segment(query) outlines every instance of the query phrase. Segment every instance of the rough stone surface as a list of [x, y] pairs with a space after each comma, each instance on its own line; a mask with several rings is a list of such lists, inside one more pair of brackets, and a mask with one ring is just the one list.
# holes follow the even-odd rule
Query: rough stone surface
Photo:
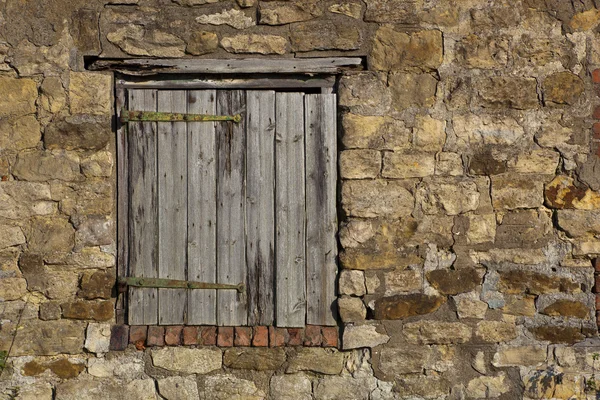
[[543, 85], [544, 101], [548, 104], [574, 104], [583, 92], [584, 90], [584, 83], [579, 77], [569, 72], [559, 72], [549, 76], [544, 80]]
[[54, 121], [46, 127], [44, 135], [44, 144], [49, 149], [55, 149], [74, 150], [78, 149], [87, 150], [98, 150], [103, 148], [108, 144], [111, 134], [109, 118], [87, 114], [79, 114]]
[[370, 57], [371, 62], [374, 68], [378, 70], [397, 70], [413, 68], [434, 69], [438, 68], [442, 62], [443, 52], [443, 42], [442, 33], [436, 30], [415, 32], [411, 34], [396, 31], [390, 26], [385, 26], [378, 29], [375, 35], [373, 47]]
[[221, 43], [222, 47], [227, 51], [233, 53], [246, 53], [269, 54], [284, 54], [287, 52], [288, 44], [287, 40], [283, 37], [274, 35], [252, 35], [240, 35], [230, 36], [222, 38]]
[[335, 375], [342, 373], [345, 358], [344, 353], [333, 349], [311, 348], [300, 348], [296, 355], [290, 358], [286, 370], [287, 373], [295, 373], [299, 371], [310, 371], [322, 374]]
[[376, 178], [379, 174], [381, 170], [381, 153], [374, 150], [345, 150], [340, 153], [339, 158], [340, 174], [343, 179], [355, 179]]
[[207, 31], [196, 31], [191, 34], [190, 38], [187, 43], [185, 51], [190, 54], [198, 56], [211, 53], [217, 50], [219, 42], [218, 37], [215, 33]]
[[167, 400], [186, 399], [198, 398], [198, 389], [196, 381], [192, 378], [188, 378], [176, 376], [169, 377], [157, 380], [158, 386], [158, 391], [161, 396]]
[[56, 152], [32, 150], [20, 153], [13, 170], [13, 174], [22, 180], [33, 181], [44, 181], [52, 179], [58, 179], [66, 181], [77, 181], [81, 179], [79, 159], [76, 154], [64, 152]]
[[162, 349], [152, 350], [152, 361], [154, 366], [168, 370], [188, 374], [195, 374], [193, 373], [203, 374], [220, 369], [222, 365], [222, 355], [221, 350], [210, 348], [198, 348], [168, 347]]
[[363, 302], [360, 298], [347, 296], [342, 297], [338, 298], [337, 302], [339, 314], [343, 322], [355, 322], [364, 320], [366, 318], [367, 312], [366, 308]]
[[338, 280], [338, 285], [340, 294], [347, 295], [363, 296], [366, 292], [364, 272], [355, 270], [344, 270], [340, 272]]
[[110, 324], [89, 323], [87, 327], [86, 334], [86, 339], [84, 345], [85, 349], [93, 353], [100, 354], [109, 352], [110, 337], [111, 333], [111, 329]]
[[35, 117], [27, 115], [25, 116], [13, 119], [4, 119], [0, 120], [0, 147], [5, 150], [21, 150], [36, 147], [41, 138], [40, 126]]
[[472, 333], [470, 328], [466, 325], [461, 323], [455, 322], [420, 321], [420, 322], [409, 323], [405, 324], [403, 333], [407, 341], [414, 344], [440, 344], [463, 343], [471, 339]]
[[15, 356], [34, 355], [80, 354], [83, 349], [86, 325], [85, 322], [64, 320], [50, 321], [28, 320], [21, 323], [22, 329], [17, 330], [11, 354]]
[[17, 79], [7, 76], [2, 76], [0, 79], [0, 91], [5, 94], [0, 101], [0, 117], [19, 116], [36, 113], [35, 102], [37, 96], [37, 86], [35, 81], [31, 79]]
[[415, 108], [432, 107], [434, 104], [438, 81], [433, 75], [427, 74], [399, 73], [393, 73], [389, 75], [389, 80], [392, 105], [394, 109], [400, 111], [411, 108]]
[[372, 180], [374, 181], [345, 181], [342, 186], [342, 206], [348, 215], [367, 218], [380, 216], [385, 217], [396, 217], [407, 216], [412, 212], [414, 201], [412, 194], [399, 183], [392, 181]]
[[378, 325], [363, 325], [346, 325], [343, 332], [342, 343], [344, 350], [366, 347], [374, 347], [388, 342], [390, 338], [387, 334], [378, 331]]
[[281, 375], [272, 377], [270, 383], [270, 393], [273, 398], [284, 400], [312, 400], [312, 385], [310, 380], [307, 376], [300, 374], [295, 374], [293, 375]]
[[526, 293], [533, 294], [538, 294], [562, 292], [572, 293], [579, 290], [579, 285], [568, 278], [564, 277], [557, 277], [543, 274], [531, 271], [516, 270], [508, 270], [504, 271], [499, 271], [500, 276], [499, 287], [502, 292], [510, 294], [522, 294]]
[[226, 367], [237, 369], [247, 369], [263, 371], [266, 370], [275, 370], [282, 366], [286, 359], [285, 353], [283, 349], [275, 348], [231, 348], [233, 349], [228, 349], [224, 352], [223, 363]]
[[384, 297], [375, 301], [375, 310], [374, 308], [375, 319], [382, 319], [382, 320], [407, 318], [411, 316], [427, 314], [434, 312], [447, 300], [441, 296], [430, 296], [417, 293], [415, 294], [397, 295], [388, 297]]
[[578, 301], [566, 300], [559, 300], [542, 309], [541, 313], [551, 316], [555, 316], [572, 317], [584, 319], [588, 317], [590, 313], [589, 308], [583, 303]]
[[196, 21], [201, 24], [218, 25], [228, 25], [237, 29], [244, 29], [256, 24], [252, 17], [248, 16], [245, 12], [235, 9], [230, 9], [222, 12], [208, 15], [202, 15], [196, 18]]
[[477, 337], [486, 342], [491, 342], [495, 343], [500, 342], [507, 342], [517, 338], [517, 333], [515, 324], [506, 322], [496, 321], [482, 321], [477, 324], [476, 333], [475, 331]]
[[433, 154], [421, 153], [394, 153], [386, 152], [384, 155], [382, 174], [383, 177], [388, 178], [419, 178], [433, 175], [435, 168], [435, 158]]
[[313, 21], [294, 25], [294, 29], [291, 30], [290, 42], [293, 51], [304, 52], [316, 50], [354, 50], [360, 48], [361, 38], [361, 33], [355, 26], [344, 24], [322, 24], [321, 22]]
[[440, 269], [427, 272], [426, 276], [431, 285], [441, 293], [446, 294], [454, 295], [472, 290], [481, 283], [480, 273], [475, 268], [461, 268], [459, 269]]
[[72, 72], [70, 75], [69, 94], [71, 105], [71, 112], [74, 114], [82, 114], [87, 113], [97, 115], [110, 115], [112, 111], [112, 76], [98, 73], [84, 72]]
[[254, 400], [261, 400], [265, 399], [266, 395], [261, 389], [257, 388], [256, 384], [252, 381], [223, 374], [218, 374], [205, 377], [203, 390], [201, 389], [200, 393], [202, 398], [209, 400], [241, 399]]

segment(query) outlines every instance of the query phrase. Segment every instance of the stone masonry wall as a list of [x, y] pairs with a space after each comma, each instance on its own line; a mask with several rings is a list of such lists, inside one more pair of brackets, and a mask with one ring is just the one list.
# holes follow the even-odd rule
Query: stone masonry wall
[[[0, 376], [0, 399], [451, 399], [597, 399], [595, 371], [600, 368], [594, 273], [600, 268], [600, 225], [600, 121], [600, 35], [600, 5], [593, 0], [280, 0], [1, 0], [0, 7], [0, 350], [10, 353]], [[339, 80], [341, 197], [339, 298], [340, 348], [294, 346], [300, 342], [253, 341], [248, 337], [233, 347], [217, 347], [212, 329], [169, 330], [177, 339], [157, 339], [155, 328], [115, 326], [115, 136], [110, 122], [114, 114], [112, 73], [85, 71], [83, 57], [195, 57], [200, 58], [349, 56], [366, 56], [365, 70], [343, 73]], [[301, 335], [317, 334], [318, 328], [307, 328]]]

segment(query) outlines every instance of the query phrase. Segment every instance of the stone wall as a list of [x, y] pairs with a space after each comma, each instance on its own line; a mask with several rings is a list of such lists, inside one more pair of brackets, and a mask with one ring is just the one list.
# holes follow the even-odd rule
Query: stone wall
[[[0, 349], [10, 354], [0, 377], [1, 399], [352, 399], [596, 399], [594, 374], [600, 366], [596, 309], [594, 260], [600, 256], [600, 121], [600, 69], [600, 13], [593, 0], [349, 0], [229, 1], [207, 0], [3, 0], [0, 7]], [[365, 70], [343, 73], [339, 80], [341, 197], [339, 301], [341, 334], [339, 349], [284, 345], [218, 347], [202, 341], [202, 328], [189, 341], [153, 342], [144, 327], [127, 330], [115, 325], [115, 157], [112, 74], [85, 71], [83, 57], [197, 57], [201, 58], [349, 56], [366, 56]], [[113, 343], [130, 344], [125, 351], [110, 351], [111, 331]]]

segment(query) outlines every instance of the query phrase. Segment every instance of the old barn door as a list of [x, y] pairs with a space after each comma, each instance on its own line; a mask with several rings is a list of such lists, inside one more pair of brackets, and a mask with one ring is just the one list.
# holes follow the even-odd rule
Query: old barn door
[[[127, 122], [127, 247], [129, 277], [144, 278], [141, 284], [129, 287], [129, 324], [254, 325], [275, 325], [285, 327], [298, 327], [310, 324], [330, 325], [335, 323], [332, 313], [336, 272], [336, 136], [335, 95], [265, 90], [184, 90], [128, 89], [127, 106], [130, 111], [155, 112]], [[180, 288], [181, 282], [244, 285], [244, 291], [220, 287], [205, 289]], [[242, 116], [240, 121], [188, 121], [190, 115]], [[175, 280], [178, 286], [160, 279]]]

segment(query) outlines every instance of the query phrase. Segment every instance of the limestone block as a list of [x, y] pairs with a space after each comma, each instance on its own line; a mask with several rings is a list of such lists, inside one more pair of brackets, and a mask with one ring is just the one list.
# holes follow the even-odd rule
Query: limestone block
[[468, 318], [481, 319], [485, 318], [485, 315], [488, 309], [488, 304], [480, 299], [478, 295], [473, 292], [468, 293], [464, 293], [453, 297], [456, 306], [458, 317], [461, 319]]
[[[340, 80], [339, 85], [339, 106], [346, 107], [354, 114], [374, 116], [381, 116], [387, 113], [391, 104], [391, 95], [387, 86], [387, 75], [381, 75], [371, 72], [362, 72], [351, 74], [344, 74]], [[364, 119], [356, 121], [362, 124], [357, 128], [361, 128], [366, 124], [367, 126], [370, 122]], [[381, 139], [370, 138], [376, 143], [380, 143]], [[370, 130], [365, 132], [364, 136], [367, 136], [367, 132], [377, 133], [377, 131]], [[394, 130], [396, 131], [395, 126], [401, 122], [394, 122]], [[393, 122], [389, 119], [384, 119], [384, 122]], [[352, 135], [357, 137], [359, 135]]]
[[199, 397], [208, 400], [226, 400], [233, 399], [256, 400], [264, 400], [267, 396], [261, 389], [257, 388], [255, 383], [249, 380], [236, 377], [231, 375], [218, 374], [205, 377], [203, 392], [200, 390], [201, 396]]
[[113, 244], [114, 240], [114, 221], [108, 217], [102, 216], [92, 216], [94, 215], [81, 218], [74, 218], [72, 219], [76, 229], [75, 240], [78, 248], [90, 246], [100, 246]]
[[289, 359], [288, 367], [286, 369], [286, 373], [296, 373], [300, 371], [310, 371], [322, 374], [333, 375], [337, 375], [341, 373], [343, 369], [345, 361], [345, 354], [335, 349], [323, 348], [315, 348], [305, 347], [303, 348], [299, 348], [297, 353]]
[[583, 303], [579, 301], [568, 300], [566, 299], [561, 299], [549, 305], [542, 310], [541, 313], [547, 315], [552, 316], [573, 317], [583, 319], [587, 319], [590, 314], [590, 309]]
[[531, 109], [535, 108], [539, 106], [537, 90], [537, 81], [533, 78], [520, 78], [500, 76], [485, 78], [481, 78], [476, 81], [475, 85], [478, 95], [478, 104], [487, 108], [498, 108]]
[[342, 270], [339, 275], [338, 282], [338, 289], [340, 294], [345, 295], [363, 296], [366, 293], [364, 272], [357, 270]]
[[467, 244], [476, 244], [492, 242], [496, 239], [496, 233], [497, 229], [496, 224], [496, 218], [495, 214], [476, 214], [470, 213], [465, 216], [468, 227], [464, 233], [464, 236]]
[[49, 113], [57, 113], [65, 107], [67, 100], [66, 93], [60, 78], [56, 77], [46, 77], [42, 83], [40, 90], [41, 95], [40, 100], [40, 104], [45, 111]]
[[394, 295], [400, 293], [414, 292], [422, 290], [423, 284], [423, 278], [420, 270], [416, 269], [410, 269], [398, 268], [391, 271], [386, 271], [383, 275], [385, 287], [385, 296]]
[[110, 118], [88, 114], [77, 114], [79, 115], [70, 116], [52, 122], [46, 127], [44, 137], [44, 143], [47, 149], [82, 150], [99, 150], [105, 148], [109, 142], [111, 135], [111, 123]]
[[460, 154], [451, 152], [441, 152], [436, 154], [436, 159], [435, 174], [443, 176], [458, 176], [463, 175], [463, 163]]
[[600, 192], [594, 191], [587, 187], [582, 187], [576, 186], [575, 181], [570, 177], [563, 175], [558, 175], [549, 183], [545, 187], [545, 195], [546, 203], [553, 208], [561, 209], [565, 208], [570, 209], [570, 208], [588, 210], [600, 209]]
[[303, 1], [275, 2], [271, 2], [261, 3], [259, 11], [260, 14], [259, 23], [269, 25], [282, 25], [297, 22], [308, 21], [323, 14], [322, 6], [319, 5], [318, 1], [312, 0], [301, 0]]
[[0, 225], [0, 249], [19, 245], [25, 243], [25, 237], [21, 228], [17, 226], [4, 225]]
[[270, 381], [270, 393], [272, 398], [284, 400], [312, 400], [312, 385], [310, 380], [305, 374], [295, 374], [291, 375], [274, 375]]
[[29, 150], [19, 153], [13, 169], [13, 174], [21, 180], [34, 181], [45, 181], [53, 179], [58, 179], [66, 181], [78, 181], [83, 178], [80, 172], [79, 158], [76, 154], [62, 151], [58, 151], [54, 152], [41, 150]]
[[432, 351], [430, 346], [405, 346], [400, 347], [390, 346], [385, 346], [380, 350], [379, 362], [377, 366], [382, 372], [390, 377], [396, 377], [400, 375], [416, 373], [420, 374], [428, 363], [432, 357]]
[[441, 344], [464, 343], [470, 340], [472, 336], [471, 328], [463, 323], [455, 322], [423, 321], [404, 324], [403, 333], [408, 342], [414, 344]]
[[238, 35], [223, 37], [221, 40], [221, 46], [227, 51], [231, 53], [246, 53], [269, 54], [286, 54], [288, 47], [288, 43], [287, 39], [281, 36], [273, 35], [265, 35], [250, 34], [246, 35]]
[[261, 371], [270, 370], [275, 370], [282, 366], [286, 359], [285, 351], [281, 348], [231, 348], [224, 351], [223, 364], [227, 367], [237, 369], [253, 369]]
[[478, 210], [480, 202], [480, 194], [476, 182], [470, 179], [452, 178], [435, 178], [437, 179], [424, 180], [422, 185], [419, 186], [416, 193], [416, 200], [425, 214], [437, 214], [456, 215], [470, 211]]
[[340, 176], [344, 179], [357, 179], [376, 178], [379, 174], [381, 170], [381, 152], [374, 150], [344, 150], [339, 155], [339, 160]]
[[415, 126], [413, 130], [413, 146], [420, 151], [432, 151], [437, 152], [443, 149], [446, 139], [446, 134], [445, 130], [446, 126], [446, 121], [435, 119], [428, 115], [418, 115], [415, 120]]
[[404, 294], [385, 297], [380, 298], [375, 301], [374, 310], [374, 318], [378, 320], [393, 320], [406, 318], [411, 316], [428, 314], [436, 311], [442, 305], [446, 302], [446, 298], [441, 296], [427, 295], [418, 293], [412, 294]]
[[547, 351], [546, 347], [540, 346], [501, 346], [495, 354], [492, 363], [495, 367], [520, 366], [533, 366], [544, 363], [546, 360]]
[[394, 181], [374, 180], [370, 181], [344, 181], [342, 184], [342, 205], [346, 213], [350, 216], [369, 218], [376, 217], [390, 217], [395, 218], [410, 215], [413, 209], [414, 200], [412, 194], [398, 182]]
[[388, 82], [391, 93], [392, 104], [395, 110], [400, 111], [411, 108], [429, 108], [434, 106], [438, 80], [430, 74], [416, 74], [395, 72], [390, 74]]
[[557, 210], [558, 220], [558, 224], [560, 228], [567, 232], [569, 236], [578, 238], [583, 237], [591, 237], [600, 234], [600, 210], [589, 211], [579, 210]]
[[232, 8], [219, 13], [209, 14], [203, 15], [196, 17], [196, 21], [200, 24], [219, 25], [227, 25], [237, 29], [246, 29], [256, 24], [253, 18], [246, 12]]
[[74, 246], [74, 235], [75, 231], [73, 227], [66, 218], [54, 217], [34, 217], [31, 223], [31, 227], [26, 233], [29, 251], [37, 253], [58, 252], [68, 252], [72, 250]]
[[85, 272], [82, 277], [80, 285], [81, 289], [77, 292], [78, 296], [89, 300], [98, 299], [110, 299], [112, 294], [112, 290], [115, 285], [116, 278], [114, 271], [107, 272], [101, 271], [96, 272]]
[[[125, 53], [136, 56], [169, 57], [181, 57], [185, 55], [185, 42], [177, 36], [164, 31], [154, 30], [146, 30], [142, 25], [125, 25], [107, 34], [107, 39]], [[76, 112], [86, 112], [84, 109]]]
[[343, 2], [330, 5], [328, 9], [330, 13], [341, 14], [356, 19], [360, 19], [362, 12], [362, 5], [357, 2]]
[[542, 210], [517, 210], [504, 214], [501, 221], [496, 230], [496, 246], [510, 248], [539, 248], [545, 246], [549, 240], [548, 236], [552, 234], [552, 223], [551, 216], [546, 212]]
[[40, 125], [34, 116], [27, 115], [13, 119], [0, 119], [0, 147], [4, 150], [21, 150], [36, 147], [41, 139]]
[[220, 349], [210, 348], [198, 348], [168, 347], [151, 351], [151, 355], [154, 366], [168, 370], [188, 374], [195, 374], [193, 373], [203, 374], [220, 369], [222, 364], [222, 354]]
[[366, 347], [371, 348], [388, 342], [390, 338], [386, 333], [381, 333], [377, 328], [381, 325], [375, 324], [347, 325], [344, 328], [342, 339], [343, 350], [347, 350]]
[[87, 324], [85, 322], [64, 320], [50, 321], [28, 320], [22, 323], [22, 328], [17, 331], [11, 354], [15, 356], [36, 355], [80, 354], [82, 352], [84, 343], [84, 333]]
[[0, 93], [4, 93], [0, 101], [0, 118], [21, 116], [35, 113], [36, 109], [35, 104], [38, 94], [36, 82], [31, 79], [19, 79], [7, 76], [0, 76]]
[[0, 301], [8, 301], [20, 299], [22, 297], [27, 293], [27, 283], [25, 279], [16, 277], [3, 277], [0, 281]]
[[474, 289], [481, 284], [482, 279], [481, 274], [477, 269], [470, 267], [464, 267], [466, 268], [450, 269], [446, 268], [433, 270], [426, 273], [426, 276], [430, 284], [442, 294], [451, 295], [455, 295], [461, 293], [468, 292]]
[[394, 119], [390, 117], [370, 116], [364, 116], [350, 113], [343, 115], [342, 123], [343, 130], [342, 137], [342, 142], [346, 148], [364, 148], [380, 150], [390, 150], [394, 151], [406, 149], [410, 146], [410, 129], [406, 127], [403, 121]]
[[157, 380], [158, 386], [158, 390], [161, 396], [168, 400], [187, 399], [194, 399], [199, 398], [198, 389], [195, 379], [188, 377], [173, 376]]
[[[381, 70], [385, 71], [415, 68], [426, 70], [432, 70], [436, 69], [441, 65], [443, 58], [443, 40], [442, 33], [436, 30], [420, 31], [408, 34], [403, 32], [398, 32], [391, 26], [386, 25], [379, 28], [376, 33], [374, 38], [372, 50], [370, 54], [370, 62], [372, 67], [377, 70]], [[369, 3], [367, 10], [367, 15], [371, 8]]]
[[71, 105], [71, 114], [78, 114], [111, 115], [113, 111], [112, 102], [112, 92], [113, 88], [111, 75], [88, 72], [70, 72], [69, 94]]
[[457, 143], [460, 148], [466, 149], [484, 145], [513, 145], [525, 136], [524, 128], [515, 120], [508, 117], [500, 118], [493, 116], [485, 115], [481, 116], [469, 114], [464, 115], [458, 115], [453, 118], [453, 124], [454, 132], [457, 137]]
[[316, 400], [334, 400], [338, 399], [353, 400], [360, 400], [369, 398], [369, 394], [374, 390], [376, 385], [374, 379], [369, 386], [364, 379], [356, 379], [350, 376], [326, 376], [317, 382], [314, 389], [314, 395]]
[[458, 61], [464, 64], [467, 68], [490, 69], [498, 69], [506, 66], [510, 54], [509, 41], [508, 37], [501, 35], [486, 36], [479, 34], [470, 34], [457, 42], [454, 49], [456, 53]]
[[107, 321], [113, 318], [114, 314], [114, 305], [113, 301], [81, 301], [77, 300], [61, 304], [62, 312], [64, 318], [86, 320]]
[[522, 173], [545, 174], [550, 175], [555, 173], [559, 163], [560, 155], [559, 153], [548, 149], [540, 149], [538, 150], [533, 150], [527, 153], [522, 153], [518, 154], [516, 159], [508, 162], [508, 167], [518, 173]]
[[507, 392], [511, 389], [511, 384], [504, 373], [497, 376], [481, 376], [473, 379], [468, 383], [465, 394], [470, 398], [496, 398]]
[[544, 179], [537, 175], [527, 175], [508, 173], [504, 174], [491, 176], [492, 186], [492, 201], [494, 209], [499, 210], [509, 210], [521, 208], [539, 208], [543, 205]]
[[362, 38], [360, 30], [355, 26], [351, 24], [334, 24], [330, 22], [325, 23], [318, 21], [296, 23], [290, 33], [291, 46], [293, 51], [302, 52], [317, 50], [354, 50], [359, 49], [362, 42]]
[[517, 337], [516, 325], [513, 323], [498, 321], [482, 321], [477, 324], [476, 331], [476, 336], [483, 341], [494, 343], [511, 341]]
[[337, 299], [337, 303], [339, 311], [339, 315], [343, 322], [356, 322], [364, 320], [366, 317], [367, 311], [365, 306], [363, 302], [359, 297], [342, 296]]
[[420, 396], [420, 398], [443, 398], [450, 390], [451, 383], [446, 378], [434, 375], [430, 376], [414, 374], [409, 374], [401, 377], [398, 381], [397, 391], [401, 398], [410, 398], [415, 396]]
[[18, 397], [16, 397], [16, 400], [53, 400], [53, 388], [51, 384], [47, 383], [34, 383], [36, 384], [31, 384], [24, 387], [20, 387], [18, 393]]
[[83, 174], [87, 177], [110, 177], [112, 174], [114, 162], [113, 160], [112, 153], [108, 151], [102, 151], [95, 153], [88, 157], [81, 159], [81, 170]]
[[535, 296], [523, 295], [524, 296], [512, 295], [504, 295], [505, 303], [501, 309], [505, 314], [521, 316], [534, 316], [536, 312], [535, 301]]
[[570, 72], [558, 72], [547, 77], [543, 83], [543, 97], [545, 105], [559, 105], [563, 104], [572, 105], [577, 101], [585, 89], [584, 83], [578, 76], [573, 74]]
[[522, 294], [526, 293], [535, 295], [562, 292], [567, 293], [580, 292], [579, 284], [564, 276], [548, 275], [532, 271], [522, 270], [505, 270], [498, 271], [500, 276], [499, 285], [499, 291], [509, 294]]
[[385, 152], [383, 158], [383, 163], [382, 176], [385, 178], [403, 179], [410, 178], [420, 178], [434, 175], [435, 169], [435, 155], [431, 153], [410, 152], [406, 153]]
[[85, 349], [93, 353], [99, 354], [106, 353], [109, 351], [110, 338], [111, 334], [111, 328], [110, 324], [106, 323], [89, 323], [86, 332], [86, 339], [84, 345]]
[[196, 31], [192, 33], [187, 41], [186, 49], [186, 53], [194, 55], [202, 55], [211, 53], [217, 50], [219, 41], [217, 34], [207, 31]]

